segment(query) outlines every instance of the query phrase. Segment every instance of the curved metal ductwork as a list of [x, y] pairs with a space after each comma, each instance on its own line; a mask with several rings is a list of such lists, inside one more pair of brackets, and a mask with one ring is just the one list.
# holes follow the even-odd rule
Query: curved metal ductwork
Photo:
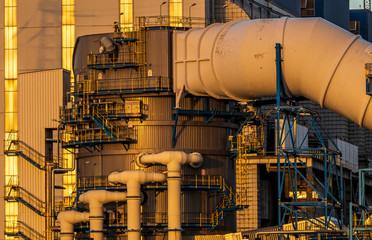
[[61, 229], [60, 238], [62, 240], [73, 240], [74, 238], [74, 224], [81, 222], [85, 222], [89, 220], [89, 216], [90, 214], [86, 212], [79, 212], [72, 210], [68, 210], [70, 211], [64, 211], [59, 213], [57, 219], [59, 220]]
[[111, 182], [126, 184], [127, 188], [127, 217], [128, 221], [127, 226], [128, 239], [133, 240], [141, 240], [141, 223], [140, 218], [141, 214], [140, 210], [141, 198], [141, 185], [152, 182], [163, 182], [167, 179], [164, 174], [147, 172], [139, 170], [134, 171], [124, 171], [120, 173], [112, 173], [108, 176], [108, 180]]
[[174, 37], [174, 89], [177, 95], [178, 103], [181, 98], [183, 89], [197, 96], [210, 96], [220, 99], [233, 99], [239, 101], [246, 101], [257, 98], [276, 95], [275, 43], [280, 43], [282, 47], [282, 60], [283, 77], [287, 94], [295, 96], [303, 96], [347, 118], [365, 128], [372, 130], [372, 108], [371, 97], [366, 94], [365, 69], [365, 63], [372, 63], [372, 44], [364, 40], [359, 36], [350, 33], [321, 18], [282, 18], [278, 19], [264, 19], [232, 22], [225, 24], [215, 24], [203, 29], [192, 29], [186, 32], [175, 32]]
[[138, 156], [137, 161], [137, 165], [144, 167], [154, 164], [159, 164], [167, 166], [167, 173], [168, 195], [168, 240], [181, 240], [181, 172], [181, 165], [188, 164], [194, 168], [202, 166], [203, 161], [203, 157], [198, 153], [193, 153], [189, 154], [181, 151], [166, 151], [161, 153], [155, 154], [142, 154]]
[[90, 213], [89, 217], [90, 227], [90, 237], [95, 240], [103, 240], [103, 225], [104, 219], [103, 204], [115, 201], [123, 201], [127, 200], [127, 193], [123, 192], [114, 192], [103, 190], [94, 190], [83, 193], [79, 198], [79, 201], [89, 204], [89, 209]]
[[117, 47], [113, 40], [107, 37], [102, 37], [100, 41], [101, 45], [102, 46], [103, 46], [106, 53], [111, 53], [117, 50]]

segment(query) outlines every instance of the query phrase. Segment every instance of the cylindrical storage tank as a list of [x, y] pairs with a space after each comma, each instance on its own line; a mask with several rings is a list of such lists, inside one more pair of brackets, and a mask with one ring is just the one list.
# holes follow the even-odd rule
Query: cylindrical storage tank
[[[99, 49], [99, 39], [105, 36], [113, 38], [108, 34], [84, 36], [78, 39], [74, 52], [74, 72], [81, 75], [75, 77], [81, 81], [83, 74], [86, 80], [93, 76], [98, 79], [99, 84], [95, 84], [90, 96], [90, 107], [102, 105], [102, 112], [113, 112], [111, 105], [125, 109], [113, 120], [115, 125], [131, 128], [133, 143], [112, 143], [97, 145], [95, 149], [91, 147], [86, 148], [80, 148], [77, 157], [77, 170], [81, 189], [92, 183], [94, 177], [105, 179], [110, 173], [139, 169], [134, 160], [142, 153], [159, 153], [165, 151], [183, 151], [187, 153], [197, 152], [203, 155], [204, 161], [200, 168], [193, 168], [188, 165], [182, 166], [183, 186], [181, 200], [181, 223], [188, 226], [187, 231], [183, 231], [183, 236], [198, 234], [207, 228], [199, 226], [211, 224], [211, 213], [213, 209], [213, 199], [208, 197], [207, 190], [201, 190], [199, 184], [216, 184], [223, 178], [232, 184], [234, 180], [234, 170], [233, 162], [228, 161], [229, 152], [227, 148], [227, 143], [230, 132], [239, 126], [232, 121], [225, 118], [216, 117], [205, 123], [210, 116], [206, 117], [199, 115], [179, 116], [175, 134], [175, 145], [172, 149], [173, 129], [175, 125], [175, 115], [171, 113], [175, 102], [171, 87], [172, 64], [171, 57], [171, 31], [165, 30], [155, 30], [146, 32], [146, 65], [144, 70], [146, 77], [144, 81], [148, 87], [134, 83], [140, 70], [129, 68], [108, 68], [103, 71], [99, 70], [88, 70], [92, 67], [87, 65], [87, 54], [97, 54]], [[145, 191], [148, 198], [142, 207], [142, 226], [157, 226], [164, 229], [167, 224], [167, 192], [163, 190], [167, 185], [157, 184], [161, 187], [148, 186]], [[185, 97], [181, 103], [181, 109], [203, 111], [201, 110], [217, 109], [222, 112], [229, 112], [232, 106], [228, 101], [197, 97]], [[118, 45], [118, 59], [116, 63], [120, 63], [123, 51], [128, 52], [132, 43]], [[152, 166], [142, 170], [154, 172], [166, 172], [166, 166]], [[231, 232], [235, 230], [234, 221], [225, 221], [221, 228]], [[128, 93], [115, 94], [117, 84], [122, 89], [129, 88]], [[86, 128], [94, 129], [99, 127], [93, 122], [86, 123]], [[155, 238], [155, 234], [162, 238], [164, 233], [149, 232]], [[202, 170], [207, 174], [201, 179]], [[230, 214], [229, 218], [233, 219], [235, 214]], [[96, 94], [97, 88], [99, 92], [108, 94]], [[149, 92], [142, 91], [145, 87]], [[153, 227], [147, 229], [153, 231]]]

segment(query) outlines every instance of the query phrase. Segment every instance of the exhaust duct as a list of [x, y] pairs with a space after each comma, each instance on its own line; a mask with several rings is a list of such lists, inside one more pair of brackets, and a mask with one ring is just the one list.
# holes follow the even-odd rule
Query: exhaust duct
[[365, 63], [372, 63], [372, 44], [364, 40], [360, 36], [354, 35], [321, 18], [282, 18], [278, 19], [263, 19], [243, 21], [236, 21], [224, 24], [215, 24], [203, 29], [192, 29], [186, 32], [175, 32], [173, 49], [174, 59], [174, 90], [177, 96], [177, 108], [185, 90], [195, 96], [211, 96], [218, 99], [231, 99], [239, 101], [246, 101], [257, 98], [276, 95], [275, 43], [280, 43], [282, 47], [282, 64], [284, 84], [288, 95], [305, 97], [343, 116], [365, 128], [372, 130], [372, 108], [371, 97], [366, 94], [365, 69]]

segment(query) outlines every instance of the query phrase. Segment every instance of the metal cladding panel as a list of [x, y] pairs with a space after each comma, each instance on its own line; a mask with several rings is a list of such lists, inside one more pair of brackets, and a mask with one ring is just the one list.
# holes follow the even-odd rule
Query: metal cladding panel
[[323, 17], [329, 21], [349, 31], [350, 26], [349, 1], [347, 0], [329, 0], [321, 3], [319, 3], [324, 5], [324, 16], [321, 17]]
[[171, 33], [169, 29], [164, 30], [148, 31], [146, 37], [146, 57], [147, 67], [148, 73], [151, 69], [153, 77], [154, 76], [171, 77], [171, 49], [170, 45], [171, 39]]
[[61, 52], [62, 45], [61, 40], [61, 28], [36, 28], [26, 28], [18, 29], [18, 66], [19, 72], [28, 72], [36, 70], [45, 69], [56, 69], [61, 68], [62, 63], [61, 60], [62, 59]]
[[[190, 17], [190, 14], [188, 13], [191, 13], [191, 17], [203, 18], [208, 18], [205, 13], [206, 13], [205, 4], [206, 1], [185, 0], [184, 0], [183, 1], [183, 16], [188, 17]], [[193, 3], [197, 3], [196, 5], [190, 8], [190, 7]]]
[[273, 2], [279, 6], [288, 10], [294, 14], [298, 16], [300, 15], [300, 1], [294, 0], [274, 0]]
[[[19, 123], [19, 139], [37, 151], [44, 155], [45, 153], [45, 128], [52, 128], [56, 129], [59, 124], [51, 119], [58, 119], [59, 115], [59, 108], [63, 103], [64, 96], [63, 89], [63, 83], [65, 75], [63, 69], [57, 70], [43, 71], [19, 75], [18, 86], [18, 101]], [[19, 182], [21, 187], [31, 193], [40, 200], [44, 201], [45, 193], [45, 172], [41, 171], [22, 158], [19, 158]], [[23, 219], [23, 215], [20, 215], [20, 219]], [[28, 218], [26, 213], [25, 218]]]
[[[159, 16], [160, 14], [160, 4], [163, 2], [161, 1], [146, 0], [143, 0], [139, 1], [134, 1], [133, 7], [134, 9], [134, 15], [137, 16]], [[169, 3], [162, 5], [161, 10], [161, 15], [168, 15]]]
[[17, 0], [17, 11], [19, 16], [17, 20], [17, 24], [19, 28], [25, 27], [28, 28], [49, 27], [53, 27], [57, 28], [60, 27], [62, 9], [61, 5], [56, 2], [45, 0]]
[[93, 34], [105, 32], [113, 32], [113, 23], [119, 20], [119, 5], [117, 0], [108, 0], [104, 1], [98, 0], [79, 0], [75, 2], [75, 21], [76, 25], [75, 36], [80, 36], [89, 34]]

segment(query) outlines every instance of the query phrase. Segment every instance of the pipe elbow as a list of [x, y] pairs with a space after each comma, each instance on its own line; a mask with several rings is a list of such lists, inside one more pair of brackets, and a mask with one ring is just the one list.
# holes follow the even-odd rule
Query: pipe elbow
[[194, 168], [198, 168], [202, 166], [203, 162], [203, 158], [201, 154], [196, 152], [192, 153], [187, 156], [189, 157], [188, 162], [190, 166]]
[[71, 210], [67, 211], [64, 211], [59, 213], [57, 217], [58, 221], [60, 221], [61, 224], [74, 224], [76, 223], [89, 221], [89, 215], [91, 215], [87, 212], [79, 212]]

